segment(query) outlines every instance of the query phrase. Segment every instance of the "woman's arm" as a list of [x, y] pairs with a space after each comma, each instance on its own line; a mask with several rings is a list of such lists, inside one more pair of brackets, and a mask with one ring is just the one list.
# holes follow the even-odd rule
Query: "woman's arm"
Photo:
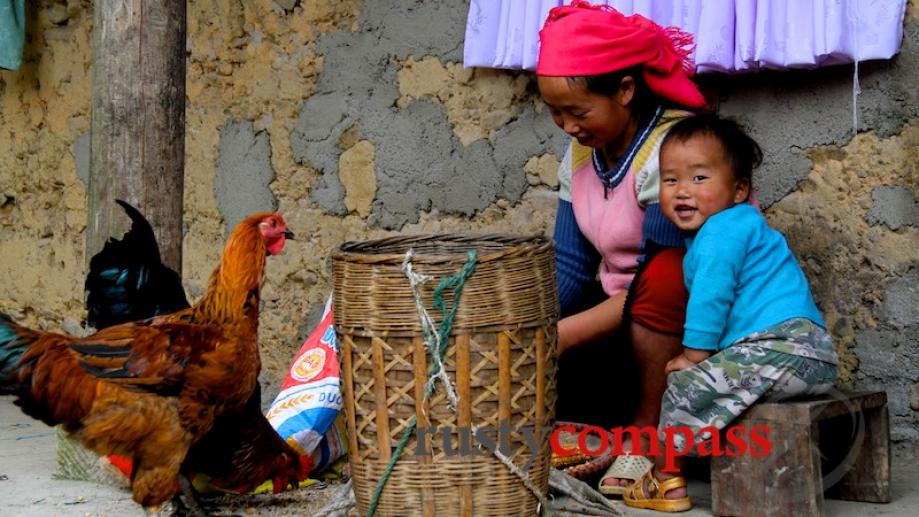
[[596, 277], [600, 262], [600, 255], [581, 232], [575, 219], [571, 202], [559, 199], [554, 234], [557, 269], [558, 290], [562, 318], [582, 311], [594, 305], [601, 299], [602, 290]]
[[588, 309], [562, 319], [558, 322], [558, 354], [560, 355], [568, 349], [593, 341], [610, 334], [617, 330], [622, 323], [623, 309], [627, 291], [623, 291]]

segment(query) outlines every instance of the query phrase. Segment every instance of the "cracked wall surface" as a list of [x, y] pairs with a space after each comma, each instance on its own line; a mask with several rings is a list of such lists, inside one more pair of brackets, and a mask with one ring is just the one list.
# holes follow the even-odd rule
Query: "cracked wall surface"
[[[328, 253], [344, 241], [423, 232], [551, 233], [556, 200], [556, 167], [567, 140], [541, 106], [531, 73], [461, 67], [467, 3], [426, 0], [204, 0], [188, 4], [184, 284], [191, 299], [200, 298], [229, 228], [251, 211], [278, 208], [299, 238], [269, 264], [263, 295], [261, 338], [269, 400], [293, 353], [317, 319], [329, 291]], [[910, 1], [902, 53], [890, 61], [862, 63], [859, 68], [858, 136], [853, 136], [852, 65], [817, 70], [700, 77], [701, 84], [717, 99], [720, 112], [740, 118], [763, 147], [767, 158], [754, 179], [769, 222], [785, 233], [802, 263], [835, 338], [842, 361], [841, 387], [882, 388], [890, 392], [893, 436], [902, 443], [919, 443], [919, 333], [917, 319], [919, 159], [919, 20]], [[0, 73], [0, 232], [0, 311], [42, 328], [80, 331], [89, 155], [92, 6], [91, 0], [38, 0], [27, 9], [27, 44], [21, 71]]]

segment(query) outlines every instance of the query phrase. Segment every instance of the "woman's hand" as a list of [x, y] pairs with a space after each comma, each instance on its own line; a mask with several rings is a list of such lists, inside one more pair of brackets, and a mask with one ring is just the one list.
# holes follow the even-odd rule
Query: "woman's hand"
[[609, 336], [618, 329], [621, 323], [626, 292], [620, 292], [597, 305], [584, 311], [559, 320], [557, 328], [557, 350], [559, 357], [568, 349]]

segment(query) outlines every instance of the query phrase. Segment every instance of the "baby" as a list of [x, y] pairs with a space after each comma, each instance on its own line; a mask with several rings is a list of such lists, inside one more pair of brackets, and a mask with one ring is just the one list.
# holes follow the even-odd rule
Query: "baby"
[[[659, 435], [663, 441], [666, 429], [690, 429], [696, 443], [686, 443], [685, 435], [670, 432], [670, 438], [680, 450], [692, 447], [718, 433], [755, 402], [824, 393], [833, 387], [837, 374], [837, 355], [820, 313], [813, 300], [805, 276], [782, 234], [770, 227], [758, 209], [748, 203], [753, 170], [761, 161], [761, 149], [735, 122], [710, 114], [690, 116], [674, 125], [661, 144], [660, 165], [661, 177], [660, 204], [665, 216], [686, 233], [687, 251], [683, 261], [684, 282], [689, 292], [682, 353], [667, 363], [668, 385], [662, 401]], [[665, 465], [659, 456], [654, 469], [628, 488], [623, 498], [630, 506], [666, 511], [682, 511], [691, 507], [680, 465]]]

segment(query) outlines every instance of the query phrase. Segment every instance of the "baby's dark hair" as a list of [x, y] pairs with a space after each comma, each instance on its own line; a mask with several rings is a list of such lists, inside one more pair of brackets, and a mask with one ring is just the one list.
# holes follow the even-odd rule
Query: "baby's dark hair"
[[720, 117], [712, 113], [704, 113], [690, 116], [681, 120], [672, 126], [661, 144], [661, 148], [673, 141], [685, 142], [694, 136], [703, 135], [708, 135], [718, 140], [729, 163], [736, 180], [745, 179], [752, 185], [752, 171], [761, 164], [763, 155], [760, 146], [744, 130], [742, 126], [733, 119]]

